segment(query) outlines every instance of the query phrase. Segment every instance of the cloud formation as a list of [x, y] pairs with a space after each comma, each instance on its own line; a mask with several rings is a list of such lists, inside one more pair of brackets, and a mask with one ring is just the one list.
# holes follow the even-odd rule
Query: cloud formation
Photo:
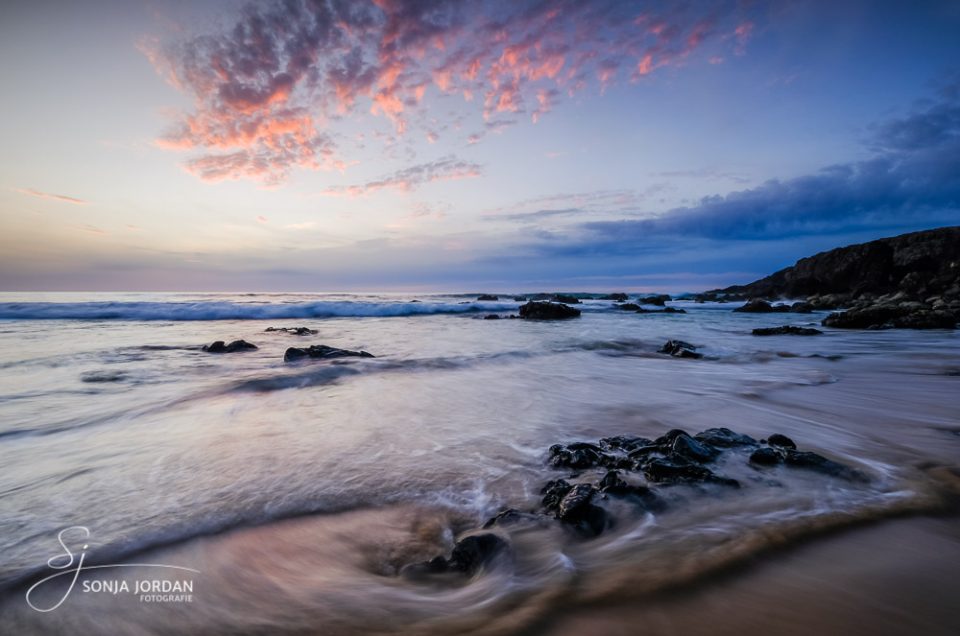
[[[865, 230], [925, 227], [960, 223], [960, 83], [944, 89], [937, 100], [924, 103], [907, 117], [892, 119], [875, 126], [867, 145], [875, 151], [867, 160], [831, 165], [813, 174], [785, 180], [773, 179], [753, 188], [705, 197], [694, 205], [676, 208], [660, 213], [636, 210], [641, 217], [580, 223], [575, 232], [557, 235], [533, 248], [540, 252], [562, 256], [640, 254], [667, 240], [735, 240], [770, 241], [802, 236], [841, 234]], [[595, 210], [584, 206], [563, 210], [563, 214], [586, 213]], [[530, 215], [517, 214], [508, 219], [530, 221]]]
[[478, 177], [481, 173], [481, 165], [461, 160], [453, 156], [446, 156], [438, 160], [413, 166], [382, 177], [376, 180], [361, 184], [329, 187], [321, 192], [322, 195], [355, 197], [367, 195], [382, 189], [394, 189], [404, 191], [412, 191], [415, 187], [428, 183], [438, 181]]
[[78, 205], [87, 205], [89, 202], [85, 200], [70, 196], [65, 195], [48, 193], [29, 188], [17, 188], [13, 190], [25, 195]]
[[667, 2], [540, 0], [461, 2], [454, 0], [290, 0], [282, 3], [247, 4], [231, 29], [165, 44], [145, 40], [140, 46], [161, 74], [173, 85], [193, 98], [194, 104], [158, 142], [162, 147], [199, 153], [185, 164], [189, 171], [207, 181], [248, 178], [274, 184], [283, 181], [293, 168], [342, 169], [346, 161], [338, 152], [332, 132], [338, 119], [364, 111], [389, 120], [398, 135], [405, 134], [428, 94], [456, 96], [474, 103], [486, 122], [500, 115], [526, 114], [535, 123], [565, 97], [589, 90], [601, 91], [617, 82], [635, 82], [661, 68], [682, 65], [710, 39], [741, 52], [754, 27], [733, 0], [714, 3], [707, 9]]

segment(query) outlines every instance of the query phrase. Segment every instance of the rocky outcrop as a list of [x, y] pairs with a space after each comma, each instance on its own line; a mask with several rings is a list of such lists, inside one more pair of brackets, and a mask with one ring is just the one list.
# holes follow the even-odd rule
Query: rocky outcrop
[[791, 309], [789, 305], [783, 304], [773, 305], [761, 299], [751, 299], [744, 305], [733, 310], [734, 312], [749, 313], [764, 313], [789, 312]]
[[664, 306], [666, 301], [671, 300], [671, 296], [664, 294], [660, 294], [656, 295], [650, 295], [638, 298], [637, 302], [641, 304], [645, 304], [659, 306]]
[[555, 294], [549, 299], [556, 303], [571, 304], [580, 304], [581, 301], [577, 298], [575, 296], [563, 294]]
[[841, 328], [954, 328], [960, 316], [960, 227], [946, 227], [887, 238], [832, 250], [799, 260], [796, 264], [750, 284], [709, 291], [700, 295], [700, 299], [745, 299], [807, 298], [803, 310], [830, 309], [847, 309], [845, 313], [839, 313], [824, 320], [824, 325]]
[[259, 348], [255, 345], [242, 339], [233, 341], [226, 345], [224, 341], [216, 341], [209, 345], [203, 345], [202, 350], [209, 353], [230, 353], [254, 350]]
[[573, 308], [561, 303], [549, 302], [530, 301], [520, 307], [519, 312], [520, 317], [524, 319], [535, 320], [550, 320], [574, 318], [581, 315], [580, 310]]
[[478, 296], [477, 301], [498, 301], [500, 296], [495, 295], [485, 294], [481, 294], [483, 295]]
[[810, 328], [787, 325], [783, 326], [768, 328], [757, 328], [752, 330], [752, 334], [758, 336], [789, 335], [799, 335], [803, 336], [818, 335], [822, 335], [822, 331], [814, 328]]
[[292, 347], [287, 349], [284, 356], [286, 362], [296, 361], [304, 359], [334, 359], [344, 357], [356, 357], [371, 358], [376, 357], [365, 351], [354, 351], [336, 348], [325, 345], [313, 345], [307, 348], [300, 348]]

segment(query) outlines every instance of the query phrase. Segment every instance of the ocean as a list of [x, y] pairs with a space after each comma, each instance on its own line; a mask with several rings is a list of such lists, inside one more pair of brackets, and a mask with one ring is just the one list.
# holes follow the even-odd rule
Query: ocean
[[[488, 314], [515, 314], [520, 301], [476, 301], [477, 294], [22, 294], [0, 293], [0, 621], [14, 633], [276, 633], [365, 634], [544, 633], [576, 624], [569, 614], [601, 601], [636, 607], [669, 590], [707, 584], [716, 574], [828, 533], [896, 517], [941, 514], [950, 505], [960, 450], [960, 335], [957, 331], [850, 331], [826, 329], [818, 336], [753, 336], [751, 329], [789, 324], [818, 327], [825, 313], [748, 314], [732, 312], [737, 303], [670, 302], [686, 314], [629, 313], [600, 298], [583, 298], [581, 317], [564, 321], [484, 320]], [[555, 522], [498, 527], [510, 554], [469, 576], [419, 580], [401, 575], [405, 566], [450, 553], [454, 543], [505, 508], [536, 512], [545, 482], [594, 474], [549, 465], [550, 446], [623, 435], [655, 438], [674, 428], [693, 433], [722, 426], [761, 440], [778, 433], [857, 472], [863, 479], [845, 479], [784, 465], [759, 470], [734, 450], [717, 459], [714, 470], [740, 482], [740, 489], [711, 483], [655, 486], [666, 507], [654, 512], [611, 500], [616, 523], [595, 538], [577, 537]], [[190, 569], [191, 599], [145, 601], [133, 594], [74, 589], [55, 611], [39, 612], [24, 599], [27, 588], [51, 571], [50, 558], [65, 554], [57, 533], [73, 526], [87, 529], [82, 541], [88, 565], [171, 564]], [[376, 357], [284, 362], [285, 349], [316, 344], [369, 352]], [[691, 342], [704, 359], [678, 359], [657, 352], [669, 338]], [[257, 350], [226, 354], [206, 353], [201, 345], [237, 339], [255, 343]], [[54, 602], [65, 592], [66, 576], [45, 591]], [[300, 336], [266, 328], [302, 326], [318, 333]], [[81, 580], [108, 576], [106, 567], [81, 573]], [[146, 566], [115, 571], [145, 578]], [[901, 618], [909, 634], [923, 617]], [[960, 537], [946, 551], [960, 554]]]

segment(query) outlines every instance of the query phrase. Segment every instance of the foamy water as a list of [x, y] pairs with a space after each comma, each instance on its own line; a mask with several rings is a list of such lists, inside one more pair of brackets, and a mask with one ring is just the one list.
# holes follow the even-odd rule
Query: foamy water
[[[136, 295], [95, 297], [6, 295], [0, 299], [0, 540], [3, 619], [25, 631], [209, 632], [443, 633], [520, 631], [558, 605], [685, 584], [726, 564], [832, 527], [906, 512], [936, 510], [942, 503], [932, 468], [960, 460], [960, 339], [955, 332], [831, 332], [813, 337], [749, 335], [754, 327], [817, 324], [824, 314], [739, 315], [728, 306], [678, 303], [688, 314], [666, 315], [617, 311], [609, 301], [585, 300], [580, 319], [552, 322], [480, 319], [486, 313], [514, 313], [518, 301], [479, 302], [463, 296], [274, 295]], [[549, 445], [623, 434], [657, 437], [673, 427], [695, 432], [720, 425], [761, 439], [776, 432], [865, 473], [869, 481], [851, 482], [786, 467], [758, 473], [737, 453], [726, 454], [715, 470], [742, 481], [742, 489], [680, 486], [660, 489], [669, 507], [657, 515], [618, 509], [617, 526], [592, 541], [573, 538], [556, 524], [498, 530], [511, 542], [511, 555], [469, 580], [422, 583], [396, 576], [402, 565], [448, 553], [453, 541], [505, 507], [536, 510], [544, 482], [570, 473], [545, 466]], [[144, 606], [116, 597], [74, 594], [58, 612], [40, 615], [25, 605], [20, 587], [45, 570], [60, 529], [78, 524], [89, 528], [91, 563], [161, 561], [201, 570], [193, 604]], [[286, 347], [319, 344], [372, 352], [377, 358], [284, 364]], [[679, 360], [655, 353], [671, 337], [701, 345], [705, 360]], [[239, 338], [256, 343], [258, 351], [213, 356], [198, 349], [205, 343]], [[309, 326], [317, 335], [295, 336], [265, 328]]]

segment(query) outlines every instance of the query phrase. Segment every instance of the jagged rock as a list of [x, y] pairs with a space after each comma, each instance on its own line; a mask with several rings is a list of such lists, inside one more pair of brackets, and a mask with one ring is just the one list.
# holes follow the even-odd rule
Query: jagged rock
[[785, 435], [779, 434], [772, 434], [766, 441], [771, 446], [787, 449], [796, 449], [797, 447], [794, 441]]
[[576, 442], [565, 446], [557, 443], [549, 448], [552, 466], [581, 469], [599, 466], [604, 456], [601, 448], [593, 444], [581, 442]]
[[719, 455], [719, 451], [714, 448], [695, 439], [684, 433], [674, 438], [672, 446], [672, 452], [688, 460], [702, 463], [711, 461]]
[[783, 459], [782, 454], [770, 447], [763, 447], [754, 451], [750, 456], [749, 462], [765, 466], [769, 466], [779, 464]]
[[702, 354], [696, 352], [697, 347], [683, 341], [677, 340], [668, 340], [657, 352], [675, 357], [696, 359], [703, 358]]
[[741, 446], [755, 446], [759, 444], [756, 440], [749, 436], [737, 433], [727, 428], [720, 427], [708, 429], [694, 436], [694, 439], [712, 446], [722, 448], [729, 448]]
[[[276, 327], [269, 327], [264, 330], [267, 332], [284, 332], [292, 335], [303, 336], [316, 334], [318, 330], [302, 327], [284, 327], [280, 328]], [[420, 302], [418, 301], [410, 301], [413, 302]]]
[[344, 357], [356, 357], [371, 358], [376, 357], [365, 351], [354, 351], [336, 348], [325, 345], [313, 345], [307, 348], [288, 348], [285, 353], [284, 360], [287, 362], [299, 360], [307, 358], [316, 359], [332, 359]]
[[758, 328], [752, 330], [752, 334], [758, 336], [787, 335], [799, 335], [803, 336], [818, 335], [824, 333], [817, 329], [787, 325], [783, 326], [768, 328]]
[[478, 296], [477, 301], [498, 301], [500, 296], [495, 295], [485, 294], [481, 294], [483, 295]]
[[519, 312], [520, 317], [529, 320], [550, 320], [574, 318], [580, 316], [581, 312], [579, 310], [560, 303], [530, 301], [520, 307]]
[[253, 350], [259, 349], [256, 345], [241, 339], [233, 341], [226, 345], [223, 341], [216, 341], [209, 345], [203, 345], [202, 350], [209, 353], [229, 353]]

